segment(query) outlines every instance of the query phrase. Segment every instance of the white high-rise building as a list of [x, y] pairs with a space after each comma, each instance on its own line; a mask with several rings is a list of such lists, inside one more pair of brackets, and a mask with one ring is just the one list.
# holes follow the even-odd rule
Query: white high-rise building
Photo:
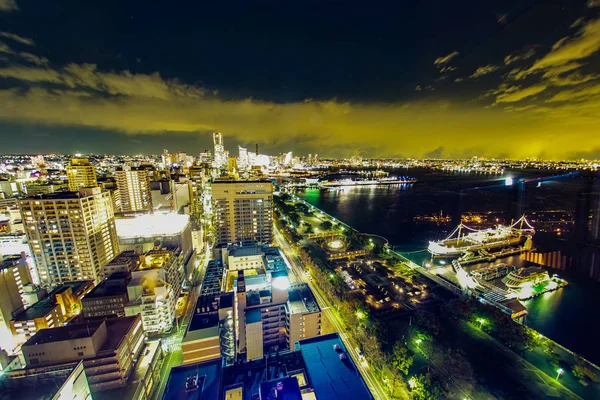
[[237, 165], [239, 170], [242, 171], [248, 169], [249, 165], [249, 159], [248, 152], [247, 148], [244, 148], [240, 146], [238, 146], [239, 155], [238, 156]]
[[226, 154], [224, 147], [222, 133], [218, 132], [213, 132], [214, 154], [214, 166], [219, 169], [227, 167], [228, 161], [228, 154]]
[[108, 192], [102, 192], [98, 186], [94, 188], [82, 188], [77, 192], [58, 192], [19, 200], [19, 206], [28, 240], [38, 271], [41, 282], [46, 284], [77, 280], [93, 280], [98, 283], [101, 278], [103, 266], [119, 253], [111, 196]]
[[125, 166], [120, 170], [116, 171], [116, 181], [120, 197], [121, 211], [125, 212], [136, 211], [152, 211], [153, 208], [150, 184], [150, 178], [147, 170], [143, 168]]

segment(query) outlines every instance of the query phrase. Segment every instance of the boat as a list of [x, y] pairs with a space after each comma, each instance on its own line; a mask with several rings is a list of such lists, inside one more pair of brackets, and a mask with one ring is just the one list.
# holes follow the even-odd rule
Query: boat
[[400, 176], [398, 177], [385, 178], [371, 179], [357, 179], [359, 180], [346, 179], [323, 181], [319, 181], [319, 187], [324, 188], [332, 188], [344, 186], [358, 186], [381, 185], [406, 184], [410, 184], [418, 182], [416, 178], [410, 177]]
[[462, 223], [446, 238], [440, 241], [429, 241], [428, 251], [436, 258], [457, 258], [469, 253], [473, 253], [477, 251], [487, 251], [493, 249], [520, 245], [531, 246], [531, 238], [536, 233], [534, 229], [524, 216], [509, 226], [498, 225], [498, 227], [481, 230], [477, 230], [469, 227]]

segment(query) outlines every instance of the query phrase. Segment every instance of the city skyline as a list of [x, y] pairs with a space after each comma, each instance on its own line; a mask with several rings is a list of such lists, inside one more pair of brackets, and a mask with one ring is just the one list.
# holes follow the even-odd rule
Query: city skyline
[[[599, 158], [600, 140], [594, 134], [600, 121], [598, 95], [599, 6], [596, 1], [575, 1], [568, 4], [538, 4], [532, 2], [485, 6], [474, 2], [437, 8], [424, 4], [376, 9], [357, 3], [340, 10], [333, 5], [287, 9], [240, 6], [233, 10], [211, 5], [184, 13], [131, 6], [125, 8], [91, 5], [43, 5], [36, 8], [18, 1], [6, 3], [0, 13], [3, 29], [0, 39], [0, 97], [4, 106], [0, 112], [0, 145], [5, 153], [71, 152], [96, 153], [159, 153], [161, 148], [186, 149], [190, 154], [211, 147], [213, 130], [226, 135], [226, 149], [232, 151], [239, 145], [250, 148], [257, 142], [269, 155], [291, 150], [296, 154], [318, 153], [323, 157], [397, 157], [462, 158], [471, 156], [558, 159]], [[164, 29], [151, 23], [163, 19]], [[312, 26], [313, 33], [307, 34], [305, 26]]]

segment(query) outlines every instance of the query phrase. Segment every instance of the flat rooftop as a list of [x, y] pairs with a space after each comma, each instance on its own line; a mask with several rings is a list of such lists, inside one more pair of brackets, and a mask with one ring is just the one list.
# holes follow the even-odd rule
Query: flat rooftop
[[60, 327], [40, 330], [23, 345], [24, 347], [76, 339], [91, 337], [98, 328], [104, 323], [106, 323], [107, 333], [107, 342], [103, 344], [99, 351], [108, 351], [116, 349], [123, 338], [135, 322], [138, 316], [128, 316], [130, 317], [113, 318], [100, 321], [94, 321], [82, 323], [72, 324]]
[[137, 238], [146, 238], [150, 239], [162, 236], [173, 236], [181, 234], [189, 224], [190, 219], [188, 215], [173, 213], [166, 213], [164, 214], [157, 213], [153, 214], [146, 214], [137, 216], [130, 218], [120, 218], [115, 220], [117, 235], [120, 239]]
[[3, 376], [0, 380], [0, 400], [52, 400], [61, 388], [70, 377], [75, 368], [70, 366], [63, 369], [57, 369], [50, 373], [35, 374], [18, 377], [14, 376]]
[[115, 277], [114, 280], [109, 279], [105, 280], [98, 285], [94, 288], [87, 294], [83, 300], [87, 300], [96, 298], [109, 297], [114, 296], [127, 295], [127, 284]]
[[[334, 333], [299, 341], [297, 347], [301, 352], [311, 384], [315, 391], [317, 399], [322, 400], [368, 400], [373, 398], [347, 351], [338, 334]], [[334, 349], [335, 344], [346, 354], [345, 360], [340, 360], [340, 353]]]
[[9, 256], [4, 256], [0, 261], [0, 270], [2, 270], [16, 266], [22, 258], [20, 255], [7, 255]]
[[229, 249], [229, 256], [236, 257], [241, 257], [250, 256], [261, 255], [264, 253], [263, 248], [262, 246], [243, 246], [241, 247], [233, 247]]
[[[193, 364], [172, 368], [167, 383], [162, 400], [219, 400], [220, 389], [221, 385], [221, 359]], [[186, 388], [186, 380], [191, 380], [195, 378], [198, 387], [190, 387]]]
[[18, 314], [13, 318], [16, 321], [28, 321], [44, 317], [57, 307], [54, 297], [49, 295]]
[[266, 400], [276, 400], [280, 399], [285, 400], [302, 400], [302, 396], [297, 378], [293, 377], [287, 377], [264, 382], [260, 383], [260, 398]]
[[291, 286], [289, 292], [288, 291], [289, 298], [288, 302], [291, 313], [295, 313], [308, 312], [312, 313], [321, 311], [320, 307], [315, 299], [313, 294], [307, 284], [300, 284], [298, 285]]

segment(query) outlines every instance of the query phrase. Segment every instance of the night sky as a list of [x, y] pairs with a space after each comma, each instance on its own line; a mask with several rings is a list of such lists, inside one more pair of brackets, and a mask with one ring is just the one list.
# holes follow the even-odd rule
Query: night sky
[[192, 154], [211, 147], [211, 131], [224, 132], [226, 147], [236, 153], [238, 143], [271, 154], [292, 150], [297, 155], [388, 157], [472, 157], [600, 158], [600, 0], [516, 1], [488, 0], [391, 2], [339, 1], [200, 1], [188, 2], [0, 0], [0, 153], [159, 153], [163, 148]]

